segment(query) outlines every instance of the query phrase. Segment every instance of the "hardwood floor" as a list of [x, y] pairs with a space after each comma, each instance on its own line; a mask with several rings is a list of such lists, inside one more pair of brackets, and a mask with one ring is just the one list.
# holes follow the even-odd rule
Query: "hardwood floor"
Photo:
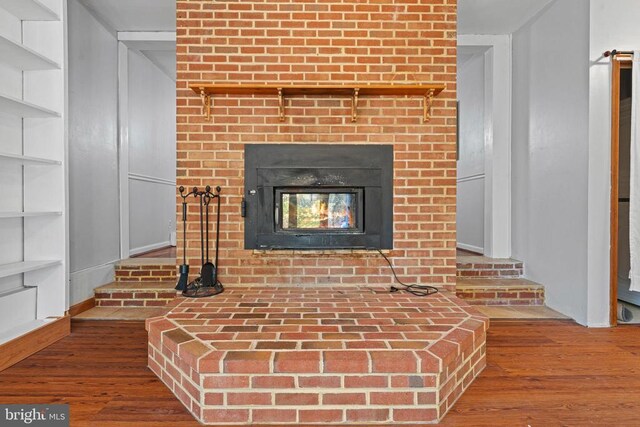
[[[462, 397], [440, 425], [445, 426], [548, 426], [565, 425], [640, 426], [640, 399], [636, 396], [640, 386], [640, 326], [622, 326], [615, 329], [587, 329], [568, 321], [548, 321], [492, 321], [488, 339], [488, 366]], [[146, 333], [142, 322], [73, 321], [71, 335], [35, 355], [0, 373], [0, 403], [70, 403], [72, 426], [131, 426], [186, 427], [199, 425], [156, 377], [146, 367]]]

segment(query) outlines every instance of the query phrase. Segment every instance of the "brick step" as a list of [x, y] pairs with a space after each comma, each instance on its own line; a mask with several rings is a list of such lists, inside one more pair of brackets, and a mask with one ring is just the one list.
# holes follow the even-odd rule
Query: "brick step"
[[171, 282], [175, 283], [177, 279], [177, 267], [175, 258], [132, 258], [120, 261], [116, 264], [115, 271], [115, 282]]
[[544, 305], [544, 286], [538, 283], [521, 278], [513, 279], [485, 278], [458, 278], [456, 288], [456, 295], [472, 305], [522, 305], [537, 306]]
[[458, 256], [456, 265], [457, 267], [457, 276], [467, 278], [518, 278], [522, 276], [524, 267], [522, 262], [514, 259], [497, 259], [480, 256]]
[[96, 306], [103, 307], [158, 307], [165, 306], [175, 298], [178, 293], [175, 289], [175, 283], [171, 282], [113, 282], [95, 289], [95, 300]]

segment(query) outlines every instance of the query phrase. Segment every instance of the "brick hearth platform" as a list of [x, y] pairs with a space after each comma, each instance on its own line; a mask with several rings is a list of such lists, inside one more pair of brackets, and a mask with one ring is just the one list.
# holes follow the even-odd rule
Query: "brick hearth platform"
[[451, 293], [445, 292], [422, 298], [405, 293], [390, 294], [385, 288], [356, 287], [338, 288], [252, 287], [227, 289], [224, 294], [208, 299], [176, 299], [166, 315], [146, 320], [149, 337], [149, 366], [175, 394], [197, 420], [207, 424], [278, 424], [319, 423], [339, 424], [414, 423], [435, 423], [440, 421], [486, 364], [485, 348], [488, 319]]

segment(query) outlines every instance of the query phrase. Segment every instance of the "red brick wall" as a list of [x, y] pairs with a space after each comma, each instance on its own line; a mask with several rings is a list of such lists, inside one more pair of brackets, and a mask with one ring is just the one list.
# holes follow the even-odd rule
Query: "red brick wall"
[[[243, 250], [243, 220], [240, 216], [240, 202], [243, 190], [243, 149], [245, 143], [393, 144], [395, 153], [394, 202], [394, 250], [389, 253], [400, 276], [408, 281], [453, 286], [455, 282], [455, 202], [456, 180], [455, 143], [456, 55], [456, 0], [330, 0], [277, 0], [239, 1], [177, 0], [177, 165], [178, 185], [189, 187], [210, 184], [224, 187], [220, 263], [221, 279], [225, 285], [319, 283], [342, 284], [391, 283], [392, 277], [382, 258], [376, 252], [291, 252], [262, 253]], [[187, 85], [199, 81], [222, 83], [285, 83], [323, 84], [408, 82], [413, 81], [445, 83], [446, 89], [435, 99], [431, 122], [422, 123], [422, 98], [360, 98], [358, 123], [350, 122], [350, 99], [332, 97], [287, 99], [286, 122], [279, 122], [276, 96], [226, 96], [214, 98], [211, 123], [202, 118], [200, 99]], [[188, 254], [195, 273], [199, 268], [198, 214], [194, 203], [189, 218]]]

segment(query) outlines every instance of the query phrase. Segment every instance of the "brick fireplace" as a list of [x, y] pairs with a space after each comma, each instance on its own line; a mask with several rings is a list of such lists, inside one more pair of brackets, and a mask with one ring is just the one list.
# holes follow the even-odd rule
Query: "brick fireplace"
[[[456, 273], [455, 197], [456, 187], [456, 0], [341, 0], [279, 0], [239, 1], [177, 0], [177, 186], [222, 186], [219, 276], [227, 291], [215, 297], [198, 300], [176, 299], [164, 316], [149, 320], [149, 365], [198, 420], [211, 424], [295, 423], [400, 423], [438, 422], [485, 365], [486, 319], [450, 292], [455, 289]], [[339, 150], [348, 146], [389, 147], [392, 165], [389, 219], [380, 224], [392, 233], [379, 238], [376, 244], [326, 245], [255, 245], [244, 240], [251, 231], [242, 215], [242, 200], [251, 196], [245, 182], [245, 148], [270, 144]], [[290, 208], [292, 197], [340, 198], [351, 209], [364, 205], [366, 186], [325, 185], [320, 190], [303, 192], [269, 187], [270, 195]], [[375, 248], [384, 249], [405, 282], [437, 286], [441, 292], [422, 299], [403, 292], [388, 293], [394, 276]], [[199, 268], [199, 215], [194, 205], [188, 216], [187, 257], [197, 275]], [[406, 87], [436, 84], [441, 88], [428, 96], [371, 95], [374, 86]], [[270, 205], [268, 222], [277, 232], [290, 227], [302, 235], [297, 219], [285, 218], [279, 208]], [[299, 84], [297, 96], [267, 95], [267, 88]], [[363, 234], [362, 220], [345, 214], [345, 233]], [[355, 89], [352, 97], [336, 96], [314, 88], [328, 86]], [[217, 92], [209, 99], [201, 85], [227, 85], [226, 93]], [[227, 89], [229, 85], [252, 85], [254, 92]], [[181, 215], [181, 199], [177, 197], [177, 215]]]
[[[181, 0], [177, 2], [178, 17], [177, 60], [177, 166], [178, 186], [222, 185], [223, 191], [220, 277], [225, 285], [317, 284], [338, 285], [391, 283], [392, 277], [378, 253], [368, 251], [302, 252], [245, 250], [244, 245], [244, 220], [240, 215], [244, 184], [244, 144], [282, 143], [291, 144], [392, 144], [394, 153], [393, 250], [389, 253], [402, 276], [408, 281], [454, 288], [455, 280], [456, 103], [456, 4], [455, 0], [367, 1], [239, 1]], [[361, 84], [443, 83], [446, 89], [434, 98], [430, 122], [424, 123], [422, 97], [360, 97], [357, 122], [351, 122], [351, 98], [330, 96], [292, 97], [286, 100], [286, 119], [280, 122], [277, 97], [254, 95], [213, 96], [210, 122], [203, 117], [201, 99], [188, 86], [199, 81], [216, 83]], [[199, 260], [198, 214], [194, 205], [189, 217], [188, 256], [194, 266]], [[181, 199], [176, 203], [179, 216]]]

